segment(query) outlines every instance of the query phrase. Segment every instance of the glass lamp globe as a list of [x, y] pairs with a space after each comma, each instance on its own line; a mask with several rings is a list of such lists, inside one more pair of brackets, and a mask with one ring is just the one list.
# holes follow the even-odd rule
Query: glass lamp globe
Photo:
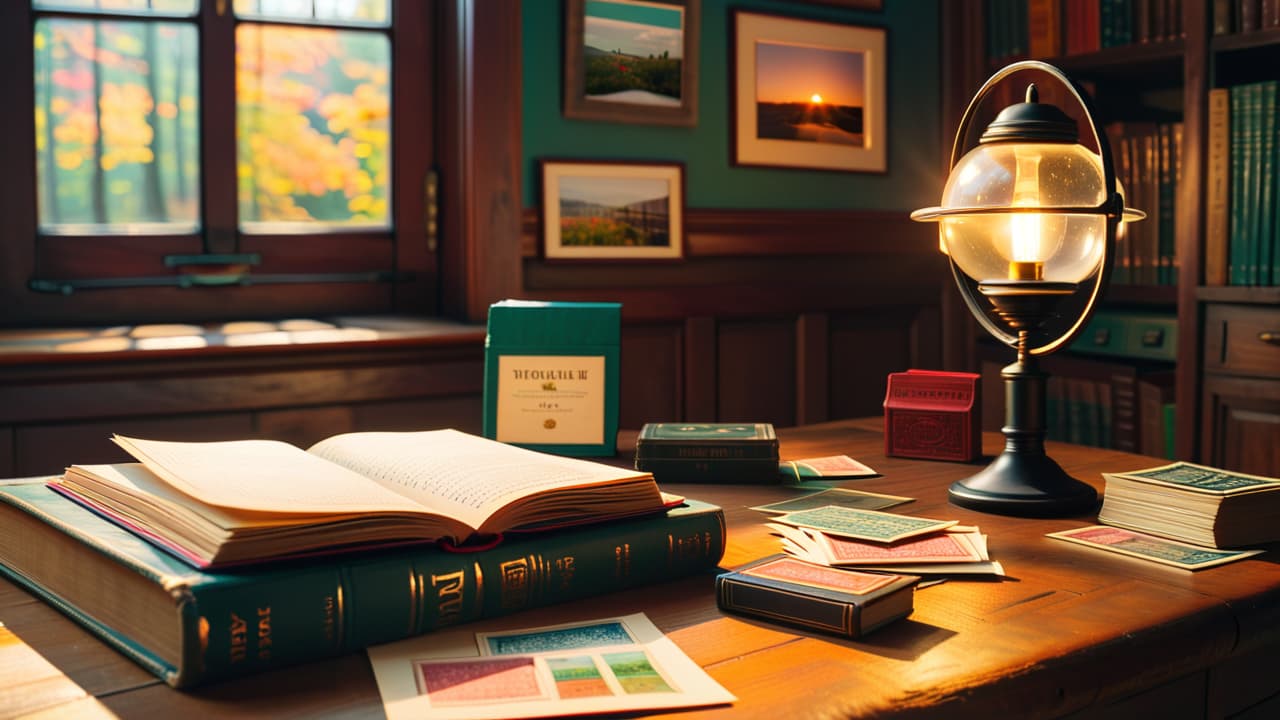
[[[964, 273], [978, 282], [1001, 280], [1039, 280], [1078, 284], [1098, 270], [1106, 249], [1106, 218], [1094, 212], [1071, 213], [1069, 207], [1092, 210], [1107, 200], [1101, 158], [1078, 143], [985, 143], [968, 152], [951, 172], [943, 192], [941, 210], [972, 208], [978, 212], [941, 217], [941, 235], [945, 250]], [[1054, 208], [1055, 212], [981, 212], [982, 208], [1021, 208], [1033, 209]]]

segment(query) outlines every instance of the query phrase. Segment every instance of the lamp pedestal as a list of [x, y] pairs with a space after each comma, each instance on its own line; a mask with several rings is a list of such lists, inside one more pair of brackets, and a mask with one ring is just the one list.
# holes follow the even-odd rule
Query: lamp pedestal
[[1001, 370], [1005, 388], [1006, 422], [1002, 429], [1006, 442], [1003, 452], [987, 467], [973, 476], [953, 483], [949, 490], [949, 500], [959, 506], [990, 513], [1028, 517], [1049, 517], [1079, 514], [1092, 509], [1098, 497], [1094, 488], [1070, 476], [1045, 453], [1045, 382], [1047, 375], [1040, 371], [1035, 357], [1020, 353], [1019, 360]]

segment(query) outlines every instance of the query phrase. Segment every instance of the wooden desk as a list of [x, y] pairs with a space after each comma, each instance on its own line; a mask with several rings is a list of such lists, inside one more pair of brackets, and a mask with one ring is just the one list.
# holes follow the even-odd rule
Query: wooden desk
[[[951, 581], [917, 591], [914, 615], [856, 642], [800, 632], [720, 613], [715, 604], [710, 575], [518, 614], [501, 620], [503, 627], [521, 627], [643, 611], [697, 662], [740, 699], [734, 705], [702, 711], [708, 717], [824, 718], [849, 716], [1050, 717], [1079, 714], [1095, 717], [1223, 717], [1252, 708], [1251, 717], [1274, 717], [1280, 710], [1280, 678], [1274, 670], [1280, 654], [1280, 572], [1275, 553], [1193, 574], [1043, 538], [1045, 533], [1090, 524], [1094, 518], [1031, 520], [985, 515], [946, 504], [947, 484], [974, 471], [974, 466], [885, 458], [878, 420], [841, 422], [779, 431], [784, 459], [847, 453], [883, 472], [882, 478], [847, 482], [847, 486], [919, 498], [904, 511], [979, 525], [990, 537], [990, 551], [1011, 576], [1003, 581]], [[0, 621], [121, 717], [262, 717], [299, 716], [379, 717], [382, 706], [364, 653], [201, 688], [187, 694], [173, 691], [32, 596], [0, 580]], [[730, 525], [726, 568], [774, 552], [778, 547], [749, 506], [791, 497], [796, 491], [782, 487], [685, 485], [669, 489], [723, 505]], [[1100, 485], [1100, 471], [1140, 468], [1153, 460], [1118, 452], [1050, 444], [1050, 452], [1075, 476]], [[985, 437], [987, 453], [999, 450], [999, 437]]]

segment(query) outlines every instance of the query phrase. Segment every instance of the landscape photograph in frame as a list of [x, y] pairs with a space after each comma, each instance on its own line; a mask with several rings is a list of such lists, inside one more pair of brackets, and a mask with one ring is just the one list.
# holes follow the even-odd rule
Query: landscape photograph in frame
[[684, 168], [682, 164], [572, 161], [542, 161], [542, 215], [543, 257], [549, 260], [672, 260], [683, 257]]
[[698, 0], [568, 0], [566, 4], [566, 38], [564, 76], [564, 115], [569, 118], [644, 124], [695, 125], [696, 119], [697, 77], [697, 34], [699, 10]]

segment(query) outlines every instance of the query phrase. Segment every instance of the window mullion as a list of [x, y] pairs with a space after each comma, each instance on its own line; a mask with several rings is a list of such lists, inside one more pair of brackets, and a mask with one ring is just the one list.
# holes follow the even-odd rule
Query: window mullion
[[201, 12], [201, 117], [203, 185], [203, 230], [205, 251], [211, 253], [232, 253], [238, 250], [237, 212], [236, 115], [235, 19], [228, 0], [203, 0]]

